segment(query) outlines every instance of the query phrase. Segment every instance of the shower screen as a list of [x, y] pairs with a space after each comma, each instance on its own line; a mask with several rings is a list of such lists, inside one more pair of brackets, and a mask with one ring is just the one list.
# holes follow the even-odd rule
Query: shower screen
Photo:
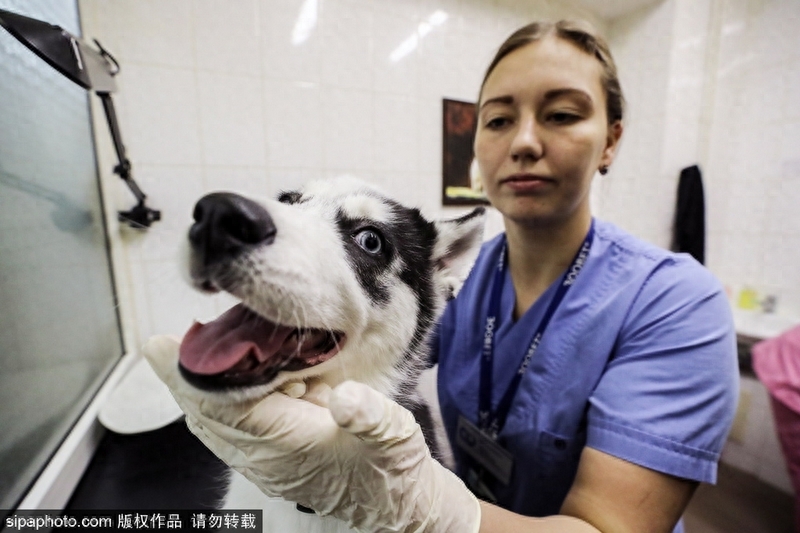
[[[89, 110], [89, 93], [62, 76], [5, 31], [0, 33], [0, 510], [14, 508], [59, 445], [123, 351], [100, 195]], [[77, 3], [63, 0], [16, 1], [0, 0], [0, 8], [57, 24], [80, 36]]]

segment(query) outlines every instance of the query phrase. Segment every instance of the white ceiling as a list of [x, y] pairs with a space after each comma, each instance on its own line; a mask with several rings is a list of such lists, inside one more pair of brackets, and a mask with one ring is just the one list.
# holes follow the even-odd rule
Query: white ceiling
[[584, 8], [602, 18], [606, 20], [610, 20], [620, 16], [628, 14], [643, 7], [659, 3], [662, 0], [572, 0], [573, 3]]

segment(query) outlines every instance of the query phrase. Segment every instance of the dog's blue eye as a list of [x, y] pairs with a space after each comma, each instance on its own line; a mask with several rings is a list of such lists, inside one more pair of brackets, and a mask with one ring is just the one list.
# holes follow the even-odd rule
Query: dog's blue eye
[[367, 252], [371, 254], [377, 254], [381, 252], [383, 247], [383, 243], [379, 234], [372, 230], [367, 229], [361, 231], [355, 235], [355, 239], [359, 246]]

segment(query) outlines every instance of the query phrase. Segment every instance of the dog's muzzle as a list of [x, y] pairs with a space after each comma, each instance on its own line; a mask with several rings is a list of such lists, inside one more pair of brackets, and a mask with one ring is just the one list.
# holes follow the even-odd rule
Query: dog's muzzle
[[196, 260], [206, 267], [219, 262], [229, 260], [245, 250], [260, 245], [268, 245], [274, 242], [277, 229], [269, 213], [259, 204], [236, 194], [219, 192], [204, 196], [195, 205], [193, 216], [194, 222], [189, 231], [189, 238]]

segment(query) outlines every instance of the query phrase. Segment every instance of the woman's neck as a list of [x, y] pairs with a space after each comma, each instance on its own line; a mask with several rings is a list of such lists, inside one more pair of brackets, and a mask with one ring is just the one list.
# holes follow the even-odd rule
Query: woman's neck
[[570, 264], [584, 240], [591, 224], [591, 214], [587, 212], [569, 219], [562, 224], [542, 226], [534, 224], [522, 224], [506, 219], [505, 226], [508, 245], [508, 265], [516, 295], [514, 318], [518, 319], [565, 270]]

